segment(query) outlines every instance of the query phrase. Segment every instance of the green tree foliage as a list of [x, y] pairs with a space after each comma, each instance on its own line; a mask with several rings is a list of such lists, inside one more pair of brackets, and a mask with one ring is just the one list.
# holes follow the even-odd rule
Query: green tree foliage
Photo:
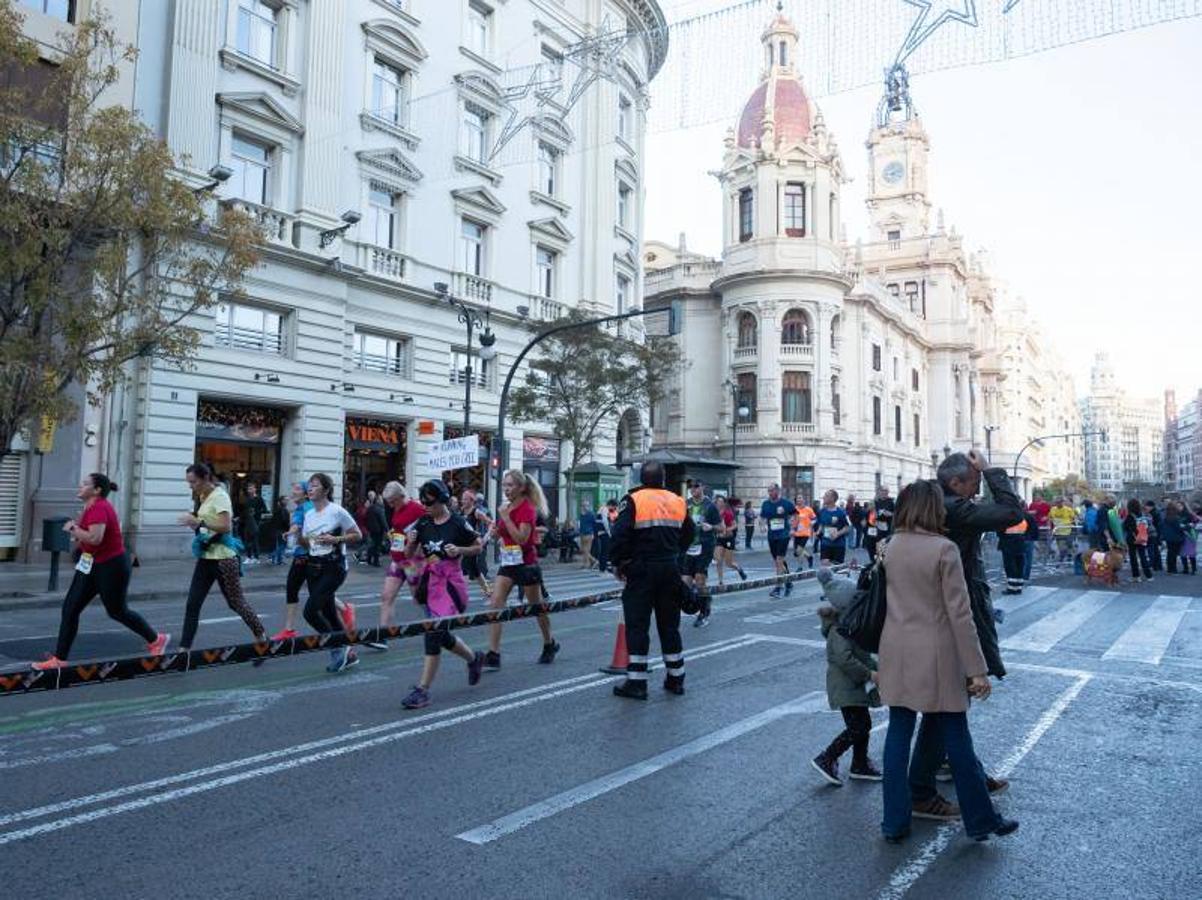
[[[684, 365], [678, 341], [667, 337], [647, 337], [641, 340], [628, 339], [614, 326], [583, 325], [553, 334], [540, 344], [524, 381], [510, 393], [509, 413], [515, 421], [550, 424], [556, 437], [570, 444], [569, 496], [573, 482], [571, 471], [595, 456], [597, 442], [615, 429], [618, 418], [628, 409], [647, 409], [662, 399]], [[585, 317], [577, 315], [555, 325], [584, 321]]]
[[86, 387], [90, 402], [98, 403], [121, 378], [126, 363], [138, 356], [152, 356], [186, 366], [198, 346], [199, 333], [187, 323], [192, 314], [216, 304], [224, 294], [238, 295], [244, 274], [257, 263], [261, 234], [246, 215], [227, 212], [211, 227], [206, 216], [207, 197], [181, 182], [172, 152], [129, 108], [113, 104], [111, 90], [136, 53], [121, 43], [104, 18], [90, 19], [59, 35], [55, 66], [40, 60], [36, 45], [21, 34], [22, 18], [10, 0], [0, 0], [0, 257], [0, 455], [10, 452], [13, 440], [45, 421], [66, 422], [79, 412], [65, 389], [73, 383]]

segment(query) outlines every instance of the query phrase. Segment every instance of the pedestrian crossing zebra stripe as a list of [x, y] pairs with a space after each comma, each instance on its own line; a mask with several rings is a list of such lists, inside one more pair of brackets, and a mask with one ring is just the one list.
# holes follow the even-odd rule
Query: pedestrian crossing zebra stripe
[[1087, 591], [1075, 599], [1013, 635], [1002, 640], [1001, 647], [1005, 649], [1038, 652], [1046, 652], [1102, 610], [1118, 594], [1098, 591]]
[[1148, 663], [1159, 665], [1190, 605], [1189, 598], [1163, 595], [1155, 600], [1124, 632], [1103, 655], [1104, 660], [1114, 659]]

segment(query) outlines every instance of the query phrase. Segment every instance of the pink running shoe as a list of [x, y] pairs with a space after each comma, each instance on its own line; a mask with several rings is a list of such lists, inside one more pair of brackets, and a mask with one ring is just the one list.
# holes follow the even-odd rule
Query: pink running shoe
[[284, 628], [271, 637], [271, 641], [280, 641], [295, 638], [299, 636], [299, 632], [294, 629], [288, 628]]
[[356, 616], [354, 604], [344, 602], [342, 606], [339, 610], [339, 616], [345, 631], [354, 631], [356, 624]]
[[32, 668], [37, 671], [46, 671], [58, 669], [67, 666], [66, 661], [61, 660], [52, 654], [48, 654], [46, 658], [42, 661], [33, 663]]
[[153, 642], [148, 643], [147, 647], [149, 655], [154, 656], [163, 656], [170, 639], [170, 634], [163, 633], [159, 633]]

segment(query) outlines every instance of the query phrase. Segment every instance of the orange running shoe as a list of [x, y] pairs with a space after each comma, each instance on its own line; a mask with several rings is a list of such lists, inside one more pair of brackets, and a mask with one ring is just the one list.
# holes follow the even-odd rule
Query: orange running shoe
[[356, 617], [355, 608], [353, 604], [344, 601], [339, 611], [339, 615], [345, 631], [354, 631], [356, 626]]
[[280, 641], [295, 638], [299, 636], [299, 632], [294, 629], [288, 628], [284, 628], [271, 637], [271, 641]]
[[37, 671], [46, 671], [58, 669], [67, 666], [66, 661], [61, 660], [52, 654], [48, 654], [46, 658], [42, 661], [33, 663], [32, 668]]

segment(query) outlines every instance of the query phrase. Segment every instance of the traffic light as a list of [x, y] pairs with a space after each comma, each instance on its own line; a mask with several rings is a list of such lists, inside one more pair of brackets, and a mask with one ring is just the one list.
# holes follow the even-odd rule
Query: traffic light
[[504, 461], [509, 455], [510, 440], [506, 439], [500, 441], [494, 438], [491, 443], [490, 458], [489, 462], [490, 468], [494, 472], [499, 469], [504, 465]]

